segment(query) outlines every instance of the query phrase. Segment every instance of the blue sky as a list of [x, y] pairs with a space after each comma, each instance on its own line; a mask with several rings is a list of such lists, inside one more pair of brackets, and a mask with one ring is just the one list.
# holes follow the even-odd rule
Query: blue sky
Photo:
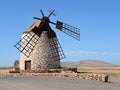
[[76, 27], [80, 28], [81, 35], [80, 37], [80, 41], [78, 41], [61, 32], [56, 29], [54, 25], [51, 25], [51, 26], [57, 34], [60, 43], [65, 53], [66, 57], [67, 58], [61, 61], [75, 61], [79, 60], [92, 59], [99, 60], [116, 64], [120, 64], [120, 0], [1, 0], [0, 3], [0, 55], [0, 66], [6, 66], [13, 65], [14, 61], [19, 59], [19, 52], [14, 46], [17, 42], [17, 41], [21, 39], [22, 32], [28, 28], [34, 21], [33, 17], [35, 16], [37, 17], [41, 17], [41, 15], [39, 11], [41, 9], [43, 10], [45, 15], [47, 16], [49, 14], [49, 10], [55, 9], [56, 11], [56, 17], [52, 16], [50, 17], [51, 21], [55, 22], [58, 20], [66, 23]]

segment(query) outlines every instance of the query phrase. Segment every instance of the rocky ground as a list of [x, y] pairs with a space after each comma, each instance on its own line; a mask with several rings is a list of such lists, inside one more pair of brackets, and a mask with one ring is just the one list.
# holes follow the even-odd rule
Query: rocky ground
[[119, 90], [120, 88], [120, 83], [118, 82], [113, 82], [105, 83], [97, 81], [91, 80], [80, 79], [72, 78], [66, 78], [50, 77], [38, 77], [40, 76], [36, 77], [14, 77], [8, 76], [6, 77], [0, 77], [0, 90]]

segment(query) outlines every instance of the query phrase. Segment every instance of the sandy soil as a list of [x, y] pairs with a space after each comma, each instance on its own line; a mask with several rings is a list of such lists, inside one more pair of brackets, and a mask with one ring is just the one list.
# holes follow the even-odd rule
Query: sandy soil
[[[37, 77], [39, 76], [35, 77], [9, 77], [11, 76], [4, 77], [0, 77], [0, 90], [120, 90], [120, 67], [86, 67], [84, 67], [79, 68], [80, 72], [89, 73], [104, 73], [109, 75], [109, 81], [108, 83], [98, 82], [100, 81], [88, 80], [83, 79], [67, 78], [62, 78], [46, 77]], [[8, 70], [6, 69], [0, 69], [0, 73], [8, 73], [9, 69]]]
[[97, 81], [91, 80], [80, 79], [66, 78], [61, 78], [45, 77], [0, 77], [0, 90], [119, 90], [120, 88], [120, 83], [116, 82], [112, 83], [105, 83]]
[[105, 67], [101, 66], [100, 68], [100, 66], [98, 67], [92, 66], [94, 67], [89, 67], [85, 66], [87, 67], [83, 66], [85, 67], [82, 66], [80, 67], [78, 67], [78, 72], [91, 73], [99, 73], [108, 74], [109, 76], [109, 82], [119, 82], [120, 84], [120, 66], [112, 66], [114, 67], [109, 66]]

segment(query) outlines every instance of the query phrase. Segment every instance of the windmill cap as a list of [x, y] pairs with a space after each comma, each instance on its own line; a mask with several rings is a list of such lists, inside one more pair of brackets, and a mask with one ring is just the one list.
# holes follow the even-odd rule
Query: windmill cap
[[39, 26], [41, 22], [40, 20], [36, 20], [28, 29], [23, 32], [23, 33], [27, 33], [31, 31], [36, 27], [40, 27]]

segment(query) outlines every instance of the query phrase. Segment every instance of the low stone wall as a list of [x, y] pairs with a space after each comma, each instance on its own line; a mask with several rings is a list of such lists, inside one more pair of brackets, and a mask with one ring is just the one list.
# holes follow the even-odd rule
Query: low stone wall
[[[63, 71], [59, 73], [58, 72], [56, 73], [57, 72], [45, 73], [39, 73], [29, 72], [15, 73], [10, 73], [7, 75], [12, 76], [35, 76], [48, 77], [62, 77], [75, 78], [84, 79], [95, 80], [103, 82], [108, 82], [109, 77], [107, 76], [109, 75], [101, 74], [85, 73], [77, 73], [69, 71]], [[6, 75], [1, 75], [4, 76], [8, 76]]]

